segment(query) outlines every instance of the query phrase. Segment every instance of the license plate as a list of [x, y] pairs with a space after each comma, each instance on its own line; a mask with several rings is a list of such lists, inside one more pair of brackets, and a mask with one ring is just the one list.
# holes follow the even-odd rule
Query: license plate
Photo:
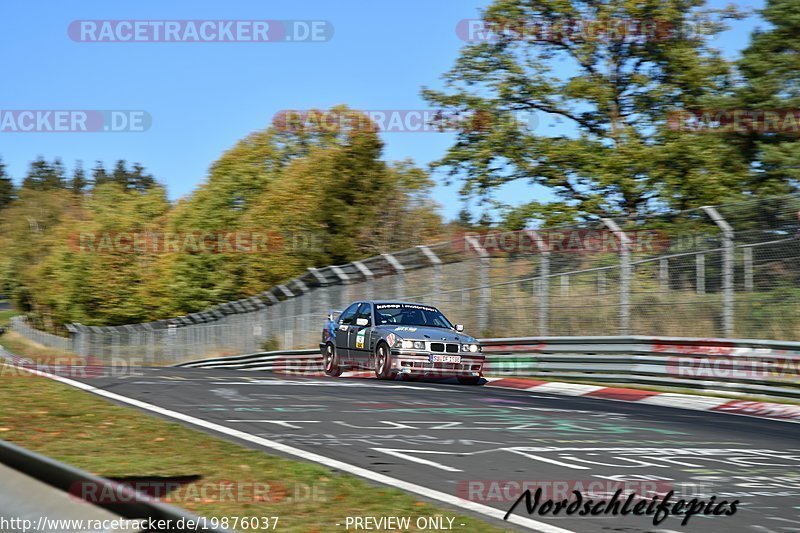
[[461, 363], [461, 356], [445, 355], [438, 355], [430, 354], [430, 363]]

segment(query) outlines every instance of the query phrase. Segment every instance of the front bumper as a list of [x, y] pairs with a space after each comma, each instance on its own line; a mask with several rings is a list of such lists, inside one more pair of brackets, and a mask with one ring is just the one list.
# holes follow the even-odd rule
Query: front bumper
[[418, 350], [395, 349], [391, 349], [391, 370], [399, 374], [424, 376], [425, 375], [481, 377], [485, 359], [484, 355], [480, 353], [438, 354], [434, 355], [458, 355], [462, 358], [460, 363], [452, 363], [430, 362], [429, 352], [422, 353]]

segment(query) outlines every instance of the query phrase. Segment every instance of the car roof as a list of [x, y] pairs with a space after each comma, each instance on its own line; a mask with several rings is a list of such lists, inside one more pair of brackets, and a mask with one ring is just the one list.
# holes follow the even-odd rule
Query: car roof
[[428, 307], [436, 308], [436, 306], [428, 304], [417, 302], [413, 302], [398, 300], [356, 300], [356, 302], [368, 303], [373, 304], [399, 304], [414, 305]]

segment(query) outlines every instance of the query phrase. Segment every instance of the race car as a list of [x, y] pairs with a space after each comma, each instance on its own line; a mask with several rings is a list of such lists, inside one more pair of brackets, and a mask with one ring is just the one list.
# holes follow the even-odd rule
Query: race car
[[462, 325], [453, 325], [437, 308], [419, 303], [387, 301], [359, 301], [353, 303], [340, 313], [330, 312], [322, 334], [321, 350], [325, 373], [330, 376], [340, 376], [343, 371], [357, 369], [374, 370], [377, 379], [392, 379], [399, 375], [406, 379], [413, 379], [426, 376], [456, 376], [459, 382], [466, 384], [480, 384], [484, 362], [481, 346], [476, 339], [464, 333]]

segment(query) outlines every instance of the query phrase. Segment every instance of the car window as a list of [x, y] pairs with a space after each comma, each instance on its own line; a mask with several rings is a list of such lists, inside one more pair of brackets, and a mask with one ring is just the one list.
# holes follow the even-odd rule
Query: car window
[[359, 303], [355, 303], [350, 306], [343, 312], [339, 318], [339, 324], [345, 325], [349, 325], [354, 323], [356, 313]]
[[357, 315], [356, 313], [356, 318], [364, 318], [368, 320], [371, 325], [371, 319], [372, 305], [368, 303], [362, 303], [358, 310]]
[[452, 329], [453, 326], [438, 309], [430, 307], [411, 304], [378, 304], [376, 308], [376, 317], [377, 325], [392, 324], [414, 326], [426, 326]]

